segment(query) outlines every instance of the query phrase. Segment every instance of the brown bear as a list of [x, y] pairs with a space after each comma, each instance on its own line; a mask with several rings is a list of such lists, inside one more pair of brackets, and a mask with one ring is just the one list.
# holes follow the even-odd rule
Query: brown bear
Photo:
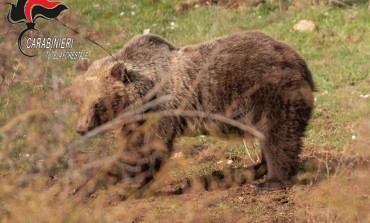
[[[151, 101], [170, 94], [170, 99], [156, 106], [142, 110], [141, 114], [168, 111], [200, 111], [206, 114], [215, 114], [222, 115], [243, 124], [254, 126], [265, 137], [261, 138], [262, 162], [252, 168], [254, 180], [260, 178], [267, 173], [267, 179], [257, 186], [262, 189], [277, 188], [288, 185], [296, 175], [305, 129], [309, 121], [313, 107], [313, 93], [315, 89], [311, 74], [304, 60], [289, 46], [257, 31], [246, 31], [215, 39], [202, 44], [178, 48], [157, 35], [141, 35], [134, 38], [124, 46], [122, 50], [113, 57], [108, 57], [95, 61], [89, 69], [75, 80], [75, 97], [79, 105], [79, 119], [77, 132], [82, 135], [102, 124], [116, 117], [123, 111], [142, 100]], [[203, 133], [215, 131], [207, 126], [216, 127], [221, 135], [236, 134], [244, 135], [245, 131], [223, 122], [211, 120], [204, 116], [188, 118], [177, 113], [159, 118], [158, 122], [151, 122], [150, 131], [142, 131], [150, 137], [139, 134], [132, 138], [133, 142], [129, 144], [123, 149], [126, 154], [121, 160], [124, 164], [110, 173], [121, 180], [140, 178], [138, 188], [151, 181], [171, 152], [175, 137], [179, 136], [189, 127]], [[128, 137], [136, 134], [132, 131], [126, 131], [130, 126], [123, 125], [122, 131]], [[135, 126], [144, 126], [146, 121], [136, 121]]]

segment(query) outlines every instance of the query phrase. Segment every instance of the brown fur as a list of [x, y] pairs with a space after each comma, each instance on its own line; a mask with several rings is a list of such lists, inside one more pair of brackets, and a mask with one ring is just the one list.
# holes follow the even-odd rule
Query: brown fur
[[[267, 173], [267, 181], [259, 186], [266, 188], [283, 186], [289, 183], [296, 174], [298, 165], [298, 156], [301, 151], [302, 139], [312, 111], [314, 86], [310, 72], [304, 60], [290, 47], [260, 32], [251, 31], [234, 34], [197, 45], [177, 48], [160, 37], [153, 35], [143, 35], [133, 38], [116, 56], [119, 62], [110, 57], [95, 61], [86, 73], [77, 78], [75, 96], [80, 105], [79, 109], [80, 119], [77, 131], [82, 134], [114, 117], [125, 108], [142, 98], [161, 80], [167, 81], [163, 88], [154, 97], [158, 97], [169, 94], [173, 96], [171, 100], [156, 107], [150, 111], [160, 111], [176, 109], [203, 111], [209, 113], [222, 114], [240, 122], [253, 125], [266, 137], [261, 142], [263, 161], [253, 168], [253, 179], [260, 178]], [[127, 168], [116, 169], [114, 175], [119, 175], [119, 179], [134, 178], [139, 177], [141, 186], [151, 180], [171, 151], [174, 138], [182, 134], [186, 128], [191, 128], [195, 131], [209, 133], [214, 131], [209, 126], [216, 126], [219, 134], [225, 135], [237, 133], [243, 136], [244, 132], [231, 126], [210, 120], [175, 116], [162, 118], [159, 123], [151, 125], [150, 137], [147, 131], [134, 135], [125, 125], [122, 132], [132, 140], [124, 149], [134, 160], [123, 162]]]

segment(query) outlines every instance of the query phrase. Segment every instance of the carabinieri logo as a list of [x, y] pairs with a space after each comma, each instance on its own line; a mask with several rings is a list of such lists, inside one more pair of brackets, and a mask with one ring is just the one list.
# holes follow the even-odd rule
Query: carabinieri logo
[[48, 0], [18, 0], [16, 5], [8, 3], [12, 6], [8, 14], [7, 18], [10, 23], [15, 24], [22, 23], [26, 23], [26, 28], [19, 34], [18, 39], [18, 45], [20, 52], [26, 56], [33, 57], [37, 55], [29, 55], [24, 52], [22, 48], [22, 37], [26, 32], [30, 30], [34, 30], [40, 33], [35, 27], [35, 22], [37, 18], [43, 18], [48, 20], [56, 18], [62, 11], [68, 8], [60, 2], [51, 2]]

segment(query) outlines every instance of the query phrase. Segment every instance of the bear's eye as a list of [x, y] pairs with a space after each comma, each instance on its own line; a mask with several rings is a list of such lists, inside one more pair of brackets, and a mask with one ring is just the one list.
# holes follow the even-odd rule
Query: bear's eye
[[96, 112], [99, 114], [101, 114], [105, 112], [107, 111], [105, 110], [107, 110], [102, 102], [97, 102], [99, 103], [96, 103], [94, 107]]

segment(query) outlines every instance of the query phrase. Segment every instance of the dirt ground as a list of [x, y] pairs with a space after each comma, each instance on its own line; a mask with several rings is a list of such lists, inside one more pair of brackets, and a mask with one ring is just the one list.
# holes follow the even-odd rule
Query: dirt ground
[[294, 193], [290, 190], [256, 192], [250, 186], [246, 185], [241, 187], [235, 187], [228, 190], [205, 192], [194, 194], [188, 194], [173, 196], [167, 196], [153, 197], [146, 200], [135, 200], [124, 203], [117, 203], [114, 209], [122, 208], [126, 210], [130, 213], [136, 213], [129, 219], [125, 219], [129, 222], [227, 222], [294, 222]]
[[[167, 195], [171, 192], [175, 193], [181, 185], [183, 172], [179, 171], [179, 166], [185, 170], [203, 163], [207, 160], [211, 160], [211, 169], [217, 167], [220, 161], [232, 157], [228, 150], [224, 150], [223, 145], [210, 147], [202, 146], [198, 143], [189, 143], [179, 142], [175, 154], [185, 154], [179, 158], [172, 158], [160, 173], [160, 182], [153, 183], [148, 190], [150, 193], [139, 198], [130, 197], [127, 201], [119, 195], [123, 189], [120, 184], [112, 185], [105, 189], [101, 189], [86, 199], [80, 201], [85, 204], [84, 211], [100, 219], [102, 212], [107, 214], [108, 218], [102, 218], [107, 221], [118, 220], [118, 222], [355, 222], [366, 222], [370, 219], [369, 210], [369, 190], [365, 182], [370, 179], [369, 172], [369, 153], [365, 152], [359, 157], [355, 157], [350, 149], [347, 153], [329, 154], [314, 152], [313, 148], [306, 148], [304, 153], [301, 157], [302, 161], [296, 184], [289, 188], [273, 191], [257, 191], [249, 184], [211, 191], [192, 191], [177, 195]], [[243, 163], [251, 164], [250, 158], [244, 154], [233, 158], [233, 165], [238, 166]], [[97, 155], [96, 150], [78, 157], [80, 162], [85, 163], [92, 157], [102, 158], [103, 154]], [[355, 152], [364, 147], [360, 141], [354, 148]], [[77, 202], [80, 198], [71, 196], [71, 199]], [[98, 205], [101, 209], [96, 213]], [[363, 134], [367, 134], [365, 128]]]
[[[164, 182], [151, 187], [150, 190], [154, 192], [139, 198], [131, 198], [124, 200], [119, 195], [122, 190], [121, 184], [112, 185], [105, 189], [101, 189], [86, 199], [82, 199], [86, 206], [87, 211], [94, 211], [95, 204], [103, 205], [106, 212], [115, 215], [114, 219], [118, 218], [126, 219], [121, 222], [296, 222], [295, 209], [295, 200], [296, 192], [294, 188], [290, 188], [276, 191], [257, 191], [249, 184], [241, 186], [235, 186], [225, 190], [203, 191], [192, 191], [177, 195], [169, 195], [169, 193], [175, 193], [182, 185], [180, 180], [172, 180], [171, 177], [165, 178]], [[197, 165], [203, 161], [207, 155], [197, 154], [198, 155], [190, 157]], [[225, 153], [219, 153], [213, 160], [223, 160]], [[179, 159], [171, 159], [169, 166], [176, 165]], [[311, 186], [302, 186], [298, 186], [303, 190], [310, 190]], [[161, 176], [170, 174], [164, 169]], [[180, 161], [180, 163], [186, 163], [187, 156]], [[85, 153], [84, 163], [88, 160]], [[202, 153], [207, 153], [207, 149], [203, 149]], [[183, 168], [191, 168], [184, 164]]]

